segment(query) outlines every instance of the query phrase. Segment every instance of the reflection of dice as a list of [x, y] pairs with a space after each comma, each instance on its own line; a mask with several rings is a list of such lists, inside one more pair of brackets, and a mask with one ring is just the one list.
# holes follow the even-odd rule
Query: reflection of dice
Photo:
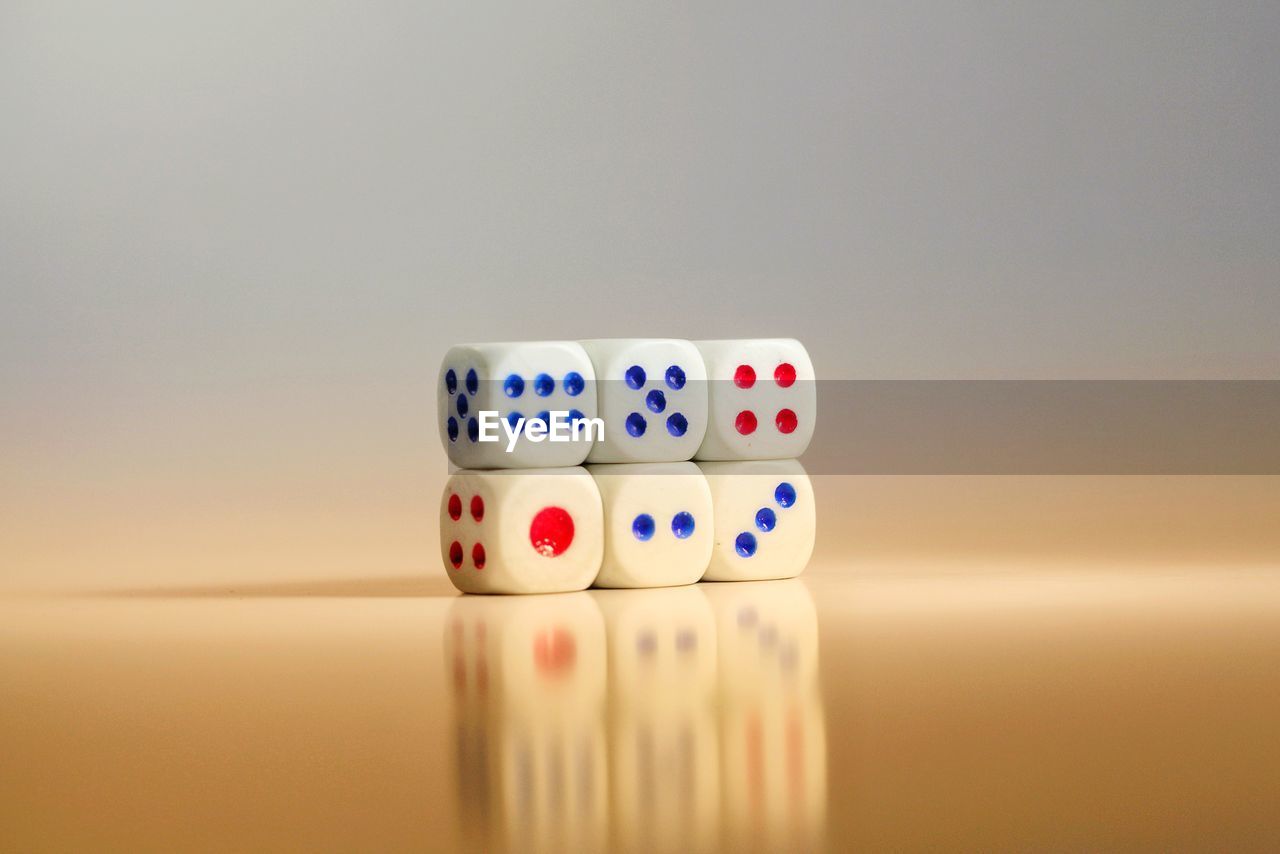
[[776, 695], [816, 689], [819, 649], [815, 608], [807, 587], [801, 580], [787, 579], [749, 584], [698, 585], [712, 608], [716, 619], [719, 680], [721, 694], [730, 700], [738, 696], [759, 694]]
[[815, 610], [806, 586], [795, 579], [746, 585], [730, 584], [705, 585], [702, 589], [716, 618], [719, 677], [721, 771], [725, 823], [723, 843], [726, 850], [822, 850], [827, 787], [825, 726], [818, 686], [818, 643]]
[[813, 434], [816, 412], [815, 374], [809, 355], [801, 343], [793, 339], [747, 339], [693, 342], [703, 356], [708, 380], [709, 413], [706, 434], [695, 458], [699, 460], [734, 460], [795, 458], [801, 455], [808, 446]]
[[629, 591], [594, 591], [590, 593], [605, 616], [609, 650], [610, 691], [615, 710], [631, 712], [641, 708], [704, 705], [711, 704], [716, 678], [716, 625], [700, 585], [676, 588]]
[[443, 639], [446, 662], [458, 714], [512, 715], [523, 720], [601, 715], [606, 689], [606, 635], [601, 613], [589, 593], [574, 593], [534, 597], [457, 597], [450, 606]]
[[497, 411], [498, 417], [514, 426], [520, 417], [546, 419], [551, 412], [569, 412], [569, 418], [596, 418], [596, 390], [591, 362], [582, 346], [572, 341], [552, 341], [459, 345], [446, 352], [440, 371], [437, 396], [442, 441], [451, 462], [463, 468], [517, 468], [574, 466], [584, 461], [591, 445], [587, 434], [573, 441], [532, 440], [523, 434], [509, 453], [506, 431], [500, 428], [492, 433], [498, 441], [480, 441], [480, 411]]
[[600, 490], [603, 504], [605, 539], [603, 564], [595, 582], [597, 587], [656, 587], [694, 583], [704, 574], [711, 556], [713, 530], [711, 496], [706, 480], [696, 465], [690, 462], [641, 464], [593, 465], [588, 467]]
[[732, 581], [788, 578], [799, 574], [807, 565], [815, 543], [816, 513], [812, 485], [802, 466], [794, 459], [737, 462], [699, 463], [711, 490], [715, 531], [715, 542], [709, 567], [702, 580], [710, 581]]
[[609, 655], [609, 724], [611, 791], [616, 825], [614, 851], [715, 851], [720, 810], [718, 742], [714, 716], [716, 680], [716, 625], [701, 588], [691, 586], [652, 590], [596, 591], [591, 594], [605, 616]]
[[608, 830], [609, 809], [607, 751], [603, 721], [598, 717], [567, 717], [523, 721], [515, 714], [505, 720], [500, 749], [502, 758], [501, 777], [505, 817], [506, 846], [501, 850], [553, 854], [577, 851], [604, 851]]
[[447, 481], [440, 507], [440, 549], [449, 579], [464, 593], [544, 593], [582, 590], [589, 586], [600, 568], [603, 549], [603, 521], [599, 491], [590, 475], [581, 467], [557, 469], [455, 472]]
[[453, 675], [459, 809], [466, 849], [546, 851], [603, 850], [608, 814], [606, 753], [603, 722], [607, 647], [601, 614], [588, 593], [532, 597], [460, 597], [452, 603], [444, 636], [446, 663]]
[[598, 409], [605, 425], [604, 441], [595, 443], [588, 457], [590, 463], [605, 463], [682, 461], [691, 459], [703, 440], [707, 422], [707, 399], [706, 374], [702, 358], [691, 342], [673, 339], [599, 339], [581, 342], [592, 361], [597, 384]]
[[721, 719], [721, 769], [725, 821], [724, 850], [795, 851], [823, 851], [822, 835], [826, 812], [827, 786], [825, 723], [820, 703], [815, 698], [800, 696], [776, 697], [760, 696], [727, 709]]

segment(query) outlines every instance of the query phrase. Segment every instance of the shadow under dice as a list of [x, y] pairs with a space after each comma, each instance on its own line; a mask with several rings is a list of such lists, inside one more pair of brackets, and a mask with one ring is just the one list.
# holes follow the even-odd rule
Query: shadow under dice
[[703, 576], [711, 557], [713, 534], [711, 494], [705, 478], [695, 463], [667, 463], [594, 465], [587, 467], [601, 492], [604, 517], [604, 557], [595, 587], [655, 587], [691, 584]]
[[714, 524], [714, 544], [709, 566], [703, 577], [704, 581], [733, 581], [790, 578], [802, 572], [809, 560], [815, 543], [816, 513], [812, 485], [802, 466], [796, 460], [766, 460], [760, 461], [697, 463], [708, 481], [712, 497]]
[[592, 361], [598, 384], [599, 412], [605, 423], [604, 441], [594, 444], [587, 459], [593, 463], [657, 462], [690, 460], [703, 440], [707, 419], [706, 371], [700, 354], [691, 342], [674, 339], [599, 339], [581, 342]]
[[[442, 441], [450, 461], [460, 468], [527, 468], [573, 466], [584, 462], [592, 444], [585, 434], [572, 441], [531, 440], [522, 430], [511, 451], [504, 424], [515, 430], [523, 417], [549, 419], [552, 412], [566, 412], [568, 419], [597, 417], [595, 377], [590, 359], [579, 343], [568, 341], [459, 345], [448, 350], [441, 365], [437, 397]], [[497, 412], [494, 427], [487, 433], [496, 441], [483, 441], [481, 411]]]
[[704, 439], [696, 454], [698, 460], [739, 460], [795, 458], [806, 450], [812, 438], [816, 415], [816, 393], [815, 374], [809, 355], [801, 343], [793, 339], [744, 339], [694, 342], [705, 363], [708, 380], [708, 425]]
[[603, 525], [601, 501], [595, 482], [584, 468], [488, 471], [463, 470], [452, 475], [446, 484], [440, 509], [440, 538], [442, 558], [450, 580], [460, 591], [472, 593], [545, 593], [581, 590], [590, 585], [600, 568], [603, 550]]

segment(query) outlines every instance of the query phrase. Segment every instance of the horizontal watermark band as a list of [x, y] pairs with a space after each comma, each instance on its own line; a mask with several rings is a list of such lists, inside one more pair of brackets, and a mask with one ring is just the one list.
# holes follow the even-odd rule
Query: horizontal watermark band
[[1280, 381], [818, 381], [816, 432], [810, 447], [801, 459], [810, 474], [1002, 474], [1280, 475]]
[[[487, 390], [482, 384], [469, 413], [450, 397], [445, 418], [447, 430], [461, 442], [479, 431], [478, 414], [486, 418], [485, 440], [510, 445], [513, 434], [541, 436], [540, 419], [548, 422], [545, 441], [628, 441], [648, 423], [648, 442], [662, 441], [674, 421], [680, 428], [669, 435], [700, 429], [701, 400], [711, 399], [722, 431], [745, 448], [764, 446], [760, 439], [796, 433], [795, 452], [810, 474], [1000, 474], [1280, 475], [1280, 381], [1005, 380], [795, 380], [782, 387], [759, 383], [747, 388], [731, 380], [682, 383], [680, 389], [636, 389], [619, 380], [588, 382], [573, 395], [524, 393], [515, 399], [498, 384]], [[813, 423], [813, 437], [806, 450], [801, 439]]]

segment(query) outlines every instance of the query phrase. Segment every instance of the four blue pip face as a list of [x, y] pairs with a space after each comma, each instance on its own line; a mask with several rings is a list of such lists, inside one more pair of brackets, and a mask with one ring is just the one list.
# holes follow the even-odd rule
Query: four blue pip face
[[[734, 543], [736, 553], [742, 558], [750, 558], [756, 554], [759, 544], [756, 533], [749, 530], [738, 533]], [[774, 491], [773, 504], [785, 512], [795, 505], [797, 498], [796, 490], [791, 483], [784, 481], [778, 484]], [[762, 534], [767, 534], [775, 529], [778, 522], [777, 513], [771, 505], [766, 505], [756, 512], [753, 522], [753, 527]]]
[[639, 393], [636, 409], [628, 414], [624, 422], [626, 434], [634, 438], [640, 438], [648, 432], [651, 419], [664, 427], [667, 433], [673, 437], [685, 436], [690, 422], [682, 412], [675, 410], [674, 404], [669, 404], [668, 395], [683, 389], [686, 384], [686, 372], [678, 365], [670, 365], [661, 377], [650, 377], [641, 365], [632, 365], [624, 371], [622, 379], [628, 388]]

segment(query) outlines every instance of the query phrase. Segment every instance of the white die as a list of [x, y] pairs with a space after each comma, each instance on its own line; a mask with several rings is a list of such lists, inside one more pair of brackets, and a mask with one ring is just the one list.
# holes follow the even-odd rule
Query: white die
[[812, 485], [802, 466], [796, 460], [767, 460], [761, 461], [698, 463], [707, 480], [712, 497], [715, 541], [709, 567], [703, 581], [738, 581], [789, 578], [799, 574], [807, 565], [815, 543], [816, 513]]
[[601, 499], [594, 481], [584, 468], [487, 471], [462, 470], [452, 475], [446, 483], [440, 510], [440, 542], [442, 559], [449, 578], [460, 591], [471, 593], [546, 593], [582, 590], [591, 584], [599, 570], [603, 551], [603, 527]]
[[690, 462], [670, 463], [595, 465], [587, 467], [600, 490], [604, 516], [604, 558], [594, 584], [598, 587], [659, 587], [694, 583], [703, 576], [711, 557], [713, 530], [712, 502], [709, 487], [698, 466]]
[[497, 441], [481, 441], [479, 414], [482, 410], [497, 412], [500, 419], [511, 424], [519, 415], [528, 418], [566, 411], [570, 418], [595, 418], [597, 414], [594, 372], [586, 352], [577, 342], [567, 341], [462, 344], [451, 348], [443, 359], [438, 380], [437, 401], [442, 442], [451, 462], [461, 468], [525, 468], [574, 466], [583, 462], [591, 448], [590, 433], [581, 433], [574, 441], [558, 442], [544, 436], [537, 442], [522, 432], [509, 453], [507, 433], [500, 423], [490, 434]]
[[703, 441], [707, 423], [707, 396], [706, 371], [697, 348], [689, 341], [673, 339], [600, 339], [581, 342], [592, 362], [597, 382], [598, 411], [605, 424], [604, 440], [593, 445], [587, 458], [589, 463], [658, 462], [691, 460]]
[[744, 339], [693, 342], [702, 355], [708, 379], [708, 425], [704, 439], [695, 456], [696, 460], [735, 460], [796, 458], [807, 449], [813, 434], [816, 415], [816, 386], [813, 365], [803, 345], [795, 339]]

